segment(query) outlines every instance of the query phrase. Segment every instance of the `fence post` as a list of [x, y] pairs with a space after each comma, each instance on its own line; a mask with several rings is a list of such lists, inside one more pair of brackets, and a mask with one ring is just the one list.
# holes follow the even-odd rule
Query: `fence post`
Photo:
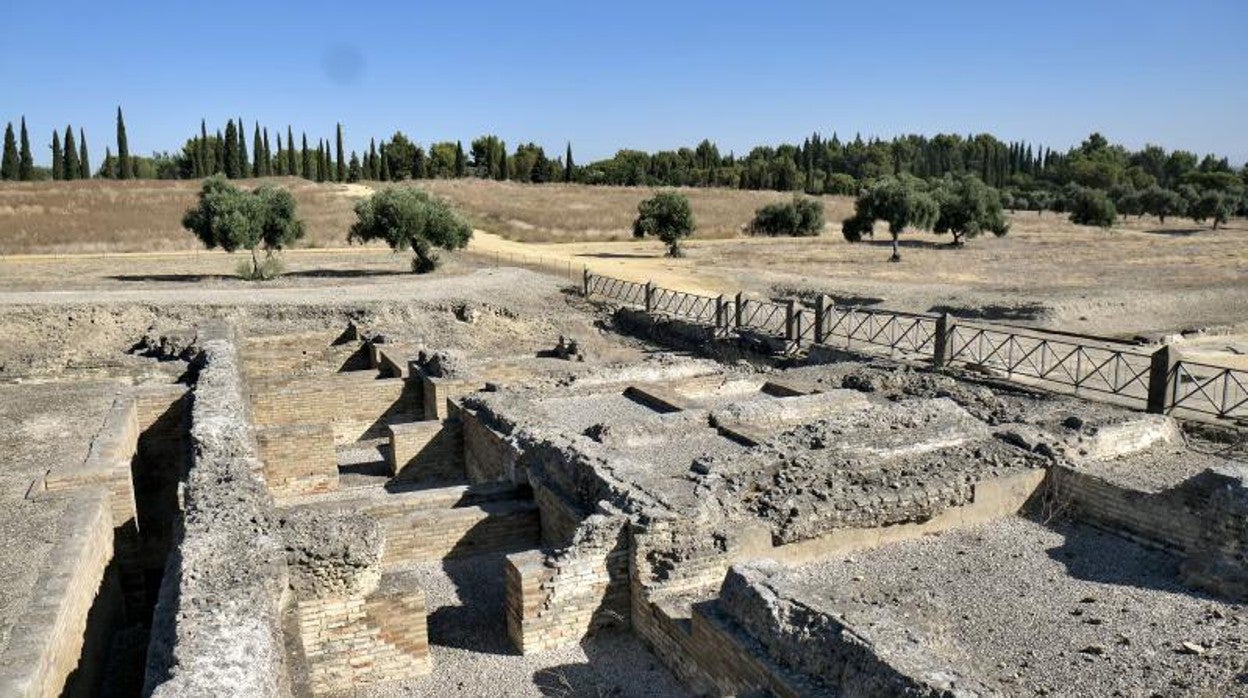
[[727, 327], [725, 299], [721, 293], [716, 299], [715, 322], [716, 336], [725, 336]]
[[743, 292], [738, 292], [735, 297], [734, 316], [735, 314], [734, 325], [736, 330], [741, 330], [743, 323], [743, 309], [745, 300]]
[[1147, 412], [1157, 414], [1165, 414], [1170, 398], [1170, 391], [1174, 362], [1170, 345], [1164, 344], [1152, 354], [1149, 376], [1149, 385], [1147, 403]]
[[827, 296], [820, 293], [816, 299], [814, 326], [814, 344], [822, 344], [825, 338], [826, 326]]
[[583, 296], [588, 298], [590, 294], [591, 275], [587, 267], [583, 267]]
[[649, 314], [653, 312], [653, 301], [654, 287], [653, 283], [648, 281], [645, 286], [645, 312]]
[[795, 301], [791, 299], [786, 302], [785, 315], [785, 336], [786, 344], [790, 347], [795, 345], [797, 338], [797, 329], [796, 325], [797, 321], [796, 314]]
[[950, 345], [953, 326], [953, 318], [947, 313], [942, 313], [936, 322], [934, 342], [934, 351], [933, 362], [935, 366], [945, 366], [950, 358]]

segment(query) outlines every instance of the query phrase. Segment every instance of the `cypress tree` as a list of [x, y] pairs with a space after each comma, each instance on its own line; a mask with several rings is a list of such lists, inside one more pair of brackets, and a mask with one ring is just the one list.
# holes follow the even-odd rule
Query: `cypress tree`
[[0, 162], [0, 178], [7, 180], [16, 180], [19, 176], [19, 160], [16, 137], [15, 137], [11, 122], [6, 125], [4, 136], [3, 153], [2, 162]]
[[270, 148], [269, 136], [266, 127], [263, 131], [263, 172], [264, 176], [270, 176], [273, 174], [272, 159], [272, 154]]
[[253, 177], [260, 177], [266, 174], [263, 170], [263, 165], [264, 161], [260, 128], [256, 121], [253, 133], [253, 141], [252, 145], [253, 151], [253, 155], [251, 168]]
[[564, 179], [564, 183], [569, 183], [572, 181], [574, 168], [572, 151], [570, 143], [568, 141], [566, 149]]
[[249, 176], [251, 170], [245, 138], [245, 130], [241, 118], [238, 118], [237, 139], [239, 174], [239, 178], [245, 178]]
[[213, 174], [226, 172], [226, 160], [224, 144], [225, 140], [219, 128], [216, 133], [216, 139], [213, 145], [213, 151], [214, 165]]
[[79, 156], [72, 131], [72, 127], [67, 126], [63, 143], [64, 148], [63, 163], [63, 178], [67, 180], [73, 180], [78, 178], [80, 174], [80, 169]]
[[101, 176], [105, 178], [111, 179], [116, 177], [115, 168], [115, 161], [112, 155], [110, 146], [106, 146], [106, 150], [104, 160], [101, 169]]
[[379, 167], [377, 151], [374, 139], [370, 139], [370, 151], [366, 157], [367, 163], [367, 177], [370, 181], [379, 179]]
[[350, 182], [356, 182], [360, 181], [362, 174], [361, 164], [356, 152], [352, 151], [348, 168], [347, 181]]
[[60, 140], [59, 132], [54, 130], [51, 144], [52, 154], [52, 179], [59, 180], [63, 178], [63, 157]]
[[327, 175], [329, 169], [328, 156], [328, 145], [322, 140], [318, 142], [317, 161], [317, 182], [324, 182], [329, 178]]
[[380, 174], [379, 179], [382, 181], [389, 181], [390, 176], [390, 172], [388, 164], [388, 157], [386, 151], [386, 143], [383, 141], [379, 149], [380, 165]]
[[79, 135], [79, 146], [80, 152], [79, 156], [80, 178], [85, 179], [91, 179], [91, 174], [88, 151], [84, 130], [80, 126]]
[[498, 180], [501, 181], [505, 181], [509, 178], [507, 152], [505, 143], [500, 141], [500, 154]]
[[201, 131], [199, 139], [197, 143], [195, 163], [196, 178], [200, 178], [208, 176], [208, 164], [207, 155], [208, 141], [205, 121], [201, 118]]
[[30, 181], [33, 177], [33, 157], [30, 148], [30, 144], [24, 115], [21, 119], [20, 135], [19, 178], [22, 181]]
[[128, 141], [122, 111], [119, 105], [117, 112], [117, 126], [118, 166], [120, 179], [129, 179], [131, 176], [130, 157], [128, 147]]
[[306, 133], [302, 134], [302, 147], [300, 163], [300, 170], [299, 174], [305, 178], [310, 179], [314, 178], [313, 164], [311, 158], [311, 154], [308, 148]]
[[289, 124], [288, 129], [286, 145], [286, 153], [285, 174], [292, 176], [296, 175], [298, 166], [295, 160], [294, 154], [295, 142], [293, 138], [293, 132]]
[[422, 179], [428, 176], [428, 171], [426, 154], [421, 146], [415, 146], [412, 167], [412, 175], [413, 179]]
[[455, 177], [459, 178], [466, 176], [466, 170], [465, 155], [463, 150], [461, 141], [456, 141], [456, 153], [454, 165]]
[[283, 147], [280, 132], [278, 132], [276, 137], [277, 153], [277, 167], [276, 174], [280, 175], [284, 175], [287, 173], [286, 162], [286, 151]]
[[237, 144], [237, 134], [235, 124], [233, 120], [228, 120], [224, 133], [225, 137], [224, 146], [224, 174], [229, 179], [234, 179], [240, 177]]
[[337, 126], [336, 151], [337, 159], [336, 180], [340, 182], [347, 180], [347, 165], [344, 156], [344, 152], [342, 128], [339, 122]]

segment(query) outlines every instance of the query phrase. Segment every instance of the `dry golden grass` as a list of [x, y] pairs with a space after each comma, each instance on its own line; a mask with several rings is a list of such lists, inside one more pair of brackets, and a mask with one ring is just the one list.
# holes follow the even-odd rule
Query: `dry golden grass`
[[[185, 210], [194, 204], [200, 185], [199, 181], [125, 181], [91, 180], [68, 182], [5, 183], [0, 186], [0, 255], [53, 253], [58, 254], [143, 251], [190, 250], [201, 247], [193, 235], [181, 228], [180, 220]], [[266, 182], [290, 189], [296, 198], [299, 212], [307, 227], [307, 235], [300, 247], [345, 246], [347, 229], [353, 220], [353, 199], [342, 185], [321, 185], [294, 178], [274, 178], [265, 180], [243, 180], [237, 184], [250, 188]]]
[[[471, 220], [475, 227], [499, 234], [507, 239], [528, 242], [615, 241], [629, 239], [638, 204], [660, 189], [650, 187], [612, 187], [565, 184], [532, 185], [471, 179], [421, 181], [417, 185], [451, 202]], [[736, 238], [760, 206], [792, 198], [789, 193], [716, 189], [679, 188], [690, 200], [698, 228], [694, 239]], [[824, 203], [827, 219], [837, 223], [852, 212], [853, 202], [849, 197], [820, 197]]]

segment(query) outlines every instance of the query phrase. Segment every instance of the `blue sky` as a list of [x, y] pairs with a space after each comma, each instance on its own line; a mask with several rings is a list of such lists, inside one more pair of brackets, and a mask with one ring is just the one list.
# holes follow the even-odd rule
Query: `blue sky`
[[[125, 110], [132, 153], [178, 149], [204, 117], [212, 126], [234, 116], [261, 123], [327, 138], [338, 120], [344, 124], [349, 150], [399, 129], [423, 143], [497, 133], [511, 145], [532, 139], [556, 155], [570, 139], [578, 162], [608, 156], [618, 148], [666, 149], [712, 138], [726, 151], [801, 139], [813, 131], [844, 136], [987, 132], [1066, 149], [1094, 130], [1134, 148], [1147, 143], [1229, 156], [1236, 164], [1248, 159], [1248, 2], [1241, 0], [1034, 2], [676, 2], [320, 2], [61, 2], [0, 0], [0, 122], [26, 115], [36, 145], [48, 143], [52, 128], [85, 127], [95, 166], [113, 137], [114, 110], [119, 103]], [[47, 162], [45, 146], [35, 156]]]

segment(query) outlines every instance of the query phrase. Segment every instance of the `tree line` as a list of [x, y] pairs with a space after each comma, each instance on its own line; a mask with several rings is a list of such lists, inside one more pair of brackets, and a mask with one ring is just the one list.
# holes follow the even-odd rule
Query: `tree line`
[[250, 134], [241, 118], [210, 130], [204, 120], [177, 153], [158, 152], [146, 157], [129, 155], [122, 111], [117, 109], [116, 156], [109, 147], [98, 170], [92, 174], [83, 129], [53, 130], [51, 171], [34, 166], [24, 116], [20, 124], [20, 145], [11, 123], [6, 129], [1, 177], [12, 180], [85, 178], [89, 177], [195, 179], [221, 174], [230, 179], [290, 175], [320, 182], [385, 181], [467, 177], [535, 183], [570, 182], [597, 185], [724, 187], [856, 196], [884, 177], [911, 177], [930, 181], [969, 175], [1000, 191], [1004, 205], [1011, 210], [1067, 212], [1082, 190], [1101, 191], [1113, 204], [1116, 215], [1192, 216], [1223, 223], [1228, 216], [1248, 214], [1248, 165], [1236, 173], [1225, 158], [1149, 145], [1134, 152], [1095, 133], [1065, 153], [1024, 141], [1004, 142], [989, 134], [906, 135], [888, 140], [857, 137], [847, 141], [814, 133], [800, 143], [756, 147], [744, 155], [725, 154], [708, 138], [692, 147], [654, 152], [621, 150], [611, 157], [581, 165], [575, 164], [570, 142], [561, 156], [550, 157], [542, 146], [527, 141], [511, 148], [495, 134], [481, 135], [464, 148], [462, 141], [437, 141], [425, 147], [398, 130], [388, 138], [372, 139], [364, 152], [345, 151], [341, 123], [332, 137], [310, 138], [287, 125], [283, 131], [252, 123]]

